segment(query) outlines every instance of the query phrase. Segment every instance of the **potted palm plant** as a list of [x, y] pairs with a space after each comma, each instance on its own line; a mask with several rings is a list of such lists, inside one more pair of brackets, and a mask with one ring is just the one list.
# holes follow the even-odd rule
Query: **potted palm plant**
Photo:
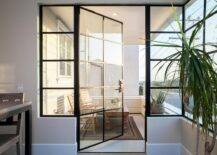
[[163, 114], [164, 112], [164, 106], [163, 104], [165, 100], [166, 96], [164, 92], [160, 91], [159, 94], [158, 94], [156, 99], [152, 96], [151, 95], [152, 100], [151, 105], [151, 113], [154, 114]]
[[[177, 50], [177, 52], [165, 58], [168, 59], [179, 59], [177, 67], [179, 68], [173, 74], [179, 74], [179, 84], [182, 92], [183, 98], [183, 103], [185, 110], [191, 113], [193, 117], [194, 123], [197, 127], [196, 152], [195, 154], [198, 155], [200, 129], [202, 129], [203, 133], [205, 136], [205, 155], [210, 155], [214, 147], [216, 142], [217, 130], [217, 74], [214, 67], [215, 63], [205, 50], [205, 49], [201, 50], [200, 46], [205, 46], [205, 45], [196, 45], [195, 43], [196, 37], [198, 33], [202, 28], [204, 24], [205, 20], [211, 17], [217, 13], [216, 6], [214, 8], [202, 21], [198, 22], [192, 32], [189, 38], [185, 34], [182, 29], [182, 26], [180, 22], [177, 17], [177, 21], [181, 33], [177, 35], [184, 45], [181, 46], [176, 44], [160, 42], [156, 42], [153, 46], [170, 47], [175, 47]], [[164, 76], [165, 82], [169, 74], [171, 74], [170, 70], [172, 65], [175, 62], [171, 61], [168, 65], [161, 60], [156, 66], [160, 64], [159, 71], [162, 67], [162, 65], [166, 65], [166, 70]], [[193, 107], [189, 108], [190, 103], [189, 102], [190, 97], [193, 103]], [[210, 142], [208, 137], [211, 133], [212, 139]], [[212, 46], [216, 47], [216, 45], [206, 44], [208, 46]], [[210, 129], [213, 132], [209, 132]]]

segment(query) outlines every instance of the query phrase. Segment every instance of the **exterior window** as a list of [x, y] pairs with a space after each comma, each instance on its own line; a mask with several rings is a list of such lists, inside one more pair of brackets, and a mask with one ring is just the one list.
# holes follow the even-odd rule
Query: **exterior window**
[[186, 4], [185, 9], [185, 20], [186, 28], [189, 28], [201, 20], [202, 20], [203, 16], [204, 8], [204, 0], [191, 0], [190, 2]]
[[[153, 46], [160, 42], [182, 44], [179, 38], [178, 34], [180, 30], [177, 23], [177, 18], [181, 24], [182, 22], [182, 7], [176, 7], [174, 8], [170, 7], [151, 7], [151, 27], [150, 38], [151, 42], [150, 51], [150, 97], [149, 95], [150, 101], [150, 115], [182, 115], [182, 94], [179, 87], [179, 78], [177, 74], [173, 74], [177, 71], [177, 63], [179, 58], [175, 59], [167, 59], [168, 56], [175, 53], [178, 49], [169, 47]], [[171, 68], [169, 74], [165, 80], [164, 75], [166, 70], [166, 66], [171, 63]], [[157, 22], [159, 17], [161, 23]], [[159, 16], [159, 10], [162, 13]]]
[[[186, 28], [185, 27], [186, 32], [185, 33], [187, 37], [189, 37], [189, 33], [190, 35], [195, 27], [195, 24], [200, 21], [203, 20], [204, 16], [204, 14], [207, 15], [217, 4], [217, 2], [214, 0], [192, 0], [185, 6], [185, 8], [186, 16], [185, 14], [186, 20], [185, 18]], [[201, 28], [201, 29], [196, 37], [196, 41], [193, 43], [196, 45], [202, 45], [206, 43], [209, 44], [204, 47], [203, 46], [199, 47], [203, 50], [204, 48], [206, 51], [211, 57], [214, 61], [215, 62], [217, 62], [217, 56], [216, 58], [217, 52], [217, 51], [215, 47], [214, 46], [210, 46], [210, 44], [215, 45], [217, 44], [217, 38], [215, 34], [216, 34], [217, 30], [217, 19], [216, 21], [217, 15], [215, 15], [205, 20], [205, 28]], [[185, 110], [184, 113], [185, 117], [190, 118], [188, 119], [193, 119], [193, 115], [192, 115], [191, 111]], [[189, 98], [188, 100], [190, 109], [192, 109], [194, 104], [192, 98]], [[206, 1], [206, 12], [204, 13], [205, 9], [204, 5], [205, 3], [205, 1]], [[216, 64], [212, 64], [216, 67], [217, 69]], [[198, 120], [202, 123], [202, 120]]]
[[[63, 35], [59, 35], [59, 56], [60, 60], [66, 59], [68, 59], [66, 60], [71, 59], [72, 55], [72, 41], [73, 41], [69, 35], [65, 34]], [[60, 76], [70, 76], [72, 75], [71, 70], [71, 64], [66, 62], [60, 62], [59, 72]]]

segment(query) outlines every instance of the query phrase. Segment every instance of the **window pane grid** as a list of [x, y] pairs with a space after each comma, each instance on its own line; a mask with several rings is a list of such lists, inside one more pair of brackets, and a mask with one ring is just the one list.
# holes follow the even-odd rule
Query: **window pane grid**
[[[151, 102], [150, 109], [150, 116], [181, 116], [182, 114], [182, 94], [180, 97], [177, 92], [181, 91], [181, 87], [180, 89], [178, 82], [176, 85], [169, 85], [165, 83], [162, 86], [162, 82], [160, 85], [153, 85], [152, 82], [153, 76], [152, 78], [153, 70], [150, 66], [150, 77], [152, 77], [150, 82], [151, 84], [149, 88], [150, 88], [150, 98]], [[161, 24], [160, 28], [154, 28], [154, 24], [152, 23], [151, 23], [150, 28], [151, 28], [150, 33], [151, 40], [150, 51], [150, 65], [153, 63], [162, 62], [170, 63], [171, 62], [178, 62], [180, 58], [173, 58], [171, 59], [166, 57], [178, 51], [177, 50], [177, 49], [169, 47], [152, 46], [154, 45], [152, 44], [161, 44], [158, 42], [168, 42], [177, 44], [177, 40], [179, 39], [179, 35], [181, 34], [181, 30], [180, 32], [176, 23], [174, 16], [170, 15], [169, 22], [166, 20], [165, 24]], [[166, 99], [162, 102], [162, 106], [158, 106], [158, 103], [154, 104], [153, 100], [156, 100], [151, 96], [155, 95], [155, 99], [160, 98], [154, 103], [158, 102], [161, 97], [161, 96], [162, 91], [163, 92], [165, 97], [163, 98]], [[177, 6], [176, 11], [178, 11], [177, 15], [182, 25], [182, 9], [184, 8], [178, 7]], [[158, 9], [159, 8], [155, 9], [155, 7], [151, 7], [151, 20], [153, 19], [154, 15], [152, 12], [155, 11], [155, 13]], [[168, 7], [162, 7], [161, 10], [167, 9], [168, 12]], [[174, 10], [170, 9], [173, 7], [169, 8], [172, 15]], [[180, 42], [179, 41], [180, 49], [182, 48], [182, 43]], [[156, 22], [155, 27], [157, 24]]]
[[[41, 89], [42, 107], [41, 116], [56, 116], [60, 117], [65, 116], [74, 116], [74, 44], [74, 25], [73, 21], [74, 15], [74, 6], [67, 7], [59, 6], [42, 6], [42, 22], [41, 24], [42, 28], [40, 33], [43, 47], [40, 61], [41, 67]], [[62, 12], [67, 12], [66, 14], [62, 14]]]

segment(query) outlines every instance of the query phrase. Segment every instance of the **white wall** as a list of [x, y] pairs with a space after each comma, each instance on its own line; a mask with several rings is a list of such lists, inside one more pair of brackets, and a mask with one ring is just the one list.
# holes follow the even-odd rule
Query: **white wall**
[[123, 51], [124, 55], [123, 60], [124, 58], [124, 103], [127, 107], [130, 113], [140, 113], [144, 114], [145, 109], [144, 108], [144, 97], [140, 96], [139, 95], [139, 52], [139, 45], [124, 45]]
[[[192, 123], [183, 118], [181, 122], [182, 136], [182, 140], [181, 138], [183, 146], [193, 154], [194, 154], [196, 146], [196, 127], [191, 125], [193, 124]], [[199, 151], [201, 154], [204, 154], [204, 147], [205, 149], [204, 145], [205, 145], [204, 139], [205, 139], [204, 135], [200, 134], [200, 138]], [[214, 149], [212, 153], [212, 155], [216, 155], [217, 153], [217, 144], [216, 142]], [[211, 142], [211, 137], [209, 137], [209, 138]]]
[[[180, 117], [148, 117], [148, 121], [147, 130], [148, 134], [147, 145], [147, 151], [148, 155], [156, 155], [160, 154], [175, 155], [191, 155], [195, 154], [196, 142], [196, 129], [192, 124], [191, 122], [184, 118]], [[201, 133], [200, 137], [200, 141], [199, 152], [202, 155], [204, 154], [204, 137]], [[212, 153], [212, 155], [216, 155], [217, 153], [217, 142]]]
[[164, 155], [180, 155], [181, 149], [180, 150], [181, 142], [181, 132], [180, 117], [148, 117], [147, 124], [147, 138], [148, 136], [147, 143], [147, 154], [150, 155], [156, 155], [160, 154]]
[[139, 46], [137, 45], [124, 45], [123, 51], [124, 53], [124, 96], [138, 96], [139, 94]]
[[[68, 144], [66, 145], [59, 146], [59, 148], [71, 148], [69, 154], [71, 154], [76, 145], [76, 138], [75, 134], [76, 126], [76, 122], [75, 118], [41, 118], [38, 116], [39, 112], [38, 105], [39, 107], [38, 96], [38, 84], [37, 86], [38, 79], [37, 64], [38, 66], [37, 55], [37, 6], [34, 0], [9, 0], [5, 1], [1, 1], [0, 8], [0, 72], [1, 70], [0, 79], [0, 91], [15, 91], [17, 85], [23, 85], [27, 100], [32, 101], [33, 111], [33, 149], [34, 155], [39, 154], [37, 155], [50, 154], [42, 150], [46, 148], [42, 146], [54, 147], [49, 150], [55, 150], [56, 146], [50, 145], [51, 144]], [[58, 154], [58, 148], [55, 152]], [[37, 150], [34, 148], [40, 148]], [[44, 153], [39, 153], [41, 151]], [[70, 145], [70, 147], [66, 146]]]

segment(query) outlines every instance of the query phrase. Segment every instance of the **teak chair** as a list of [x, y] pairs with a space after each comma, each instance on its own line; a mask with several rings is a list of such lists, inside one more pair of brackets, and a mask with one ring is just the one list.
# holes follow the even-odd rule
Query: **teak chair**
[[[16, 126], [16, 132], [13, 134], [0, 134], [0, 154], [1, 154], [7, 150], [11, 147], [15, 145], [16, 145], [16, 149], [17, 155], [20, 155], [20, 134], [21, 122], [21, 118], [22, 114], [18, 114], [17, 120], [15, 122], [13, 117], [9, 118], [5, 121], [1, 121], [0, 124], [0, 126]], [[6, 105], [6, 104], [10, 104], [14, 106], [14, 105], [23, 104], [24, 97], [23, 93], [10, 93], [6, 94], [6, 93], [4, 94], [0, 94], [0, 107]]]
[[[94, 104], [90, 94], [88, 90], [84, 89], [85, 90], [80, 90], [80, 113], [84, 115], [80, 116], [80, 130], [85, 132], [88, 131], [93, 131], [91, 132], [96, 133], [97, 120], [96, 119], [96, 114], [91, 112], [93, 112], [97, 110], [97, 106], [95, 105]], [[74, 97], [72, 95], [68, 95], [67, 97], [70, 109], [69, 108], [69, 112], [74, 112]], [[92, 114], [88, 114], [86, 113], [90, 113]]]

